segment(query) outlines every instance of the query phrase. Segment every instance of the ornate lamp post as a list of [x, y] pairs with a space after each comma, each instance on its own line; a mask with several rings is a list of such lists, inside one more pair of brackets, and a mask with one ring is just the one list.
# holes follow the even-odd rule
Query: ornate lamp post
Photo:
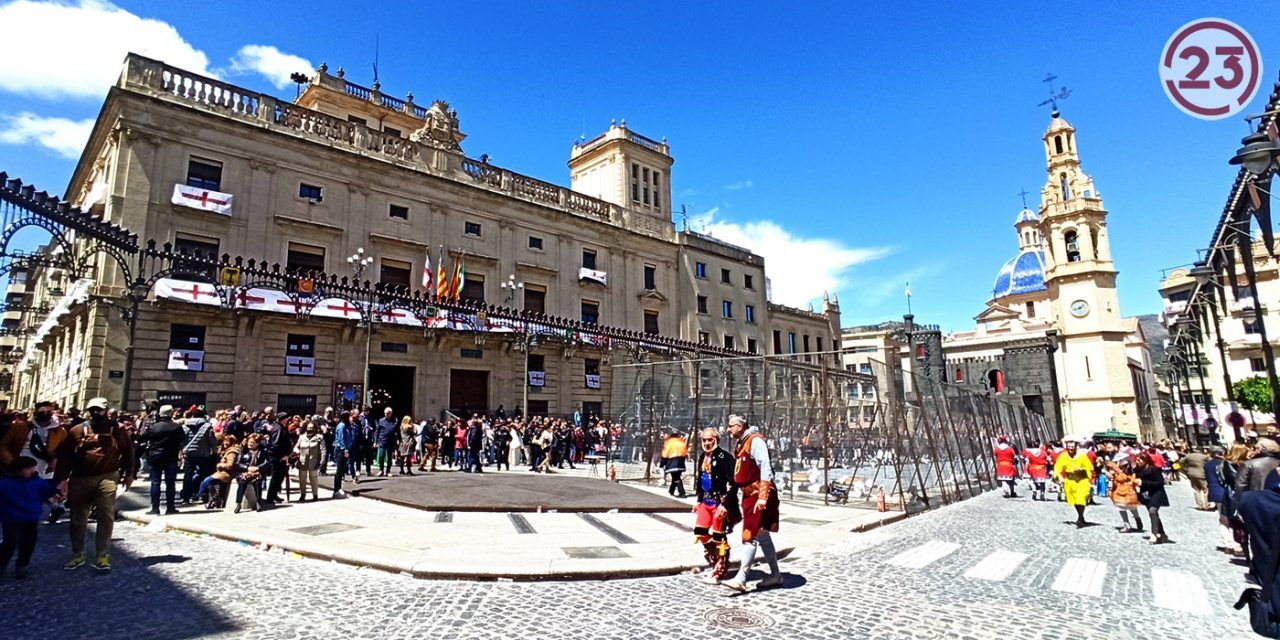
[[[370, 293], [364, 322], [366, 330], [366, 344], [362, 385], [362, 407], [371, 405], [370, 374], [371, 341], [373, 313], [371, 294]], [[356, 253], [346, 259], [353, 271], [355, 279], [355, 284], [358, 288], [362, 285], [365, 269], [369, 267], [374, 260], [365, 254], [363, 247], [357, 249]]]
[[[528, 421], [528, 397], [530, 383], [528, 365], [530, 350], [536, 346], [536, 342], [532, 340], [527, 320], [515, 346], [525, 355], [525, 365], [523, 374], [521, 416], [524, 420]], [[517, 291], [523, 291], [525, 283], [517, 281], [513, 273], [499, 285], [505, 294], [506, 307], [516, 309], [517, 300], [521, 306], [517, 310], [523, 310], [523, 300], [517, 295]]]

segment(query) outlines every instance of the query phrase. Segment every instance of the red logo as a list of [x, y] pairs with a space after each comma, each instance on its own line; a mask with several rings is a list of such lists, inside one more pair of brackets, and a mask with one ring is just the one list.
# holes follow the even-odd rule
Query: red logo
[[1170, 37], [1161, 55], [1159, 73], [1165, 92], [1179, 109], [1191, 116], [1207, 120], [1223, 119], [1239, 112], [1256, 96], [1262, 71], [1262, 63], [1258, 47], [1250, 35], [1235, 23], [1220, 18], [1205, 18], [1185, 24]]

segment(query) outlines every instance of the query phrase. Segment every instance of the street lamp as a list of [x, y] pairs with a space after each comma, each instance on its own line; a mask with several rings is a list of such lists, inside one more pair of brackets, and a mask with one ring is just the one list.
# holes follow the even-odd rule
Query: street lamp
[[[368, 300], [367, 317], [365, 321], [366, 335], [366, 345], [362, 383], [362, 407], [371, 405], [370, 374], [371, 341], [372, 329], [372, 299]], [[366, 256], [363, 247], [357, 249], [356, 253], [347, 258], [347, 263], [353, 269], [356, 287], [361, 286], [365, 269], [369, 267], [373, 261], [372, 257]]]
[[[532, 340], [527, 319], [523, 328], [523, 332], [517, 343], [519, 350], [524, 353], [525, 361], [525, 366], [523, 374], [521, 416], [527, 423], [528, 419], [528, 398], [530, 382], [528, 365], [529, 359], [529, 353], [536, 345], [536, 341]], [[514, 309], [518, 303], [522, 306], [522, 299], [518, 300], [517, 291], [523, 291], [525, 283], [517, 281], [515, 276], [512, 274], [499, 285], [504, 292], [507, 306]]]
[[516, 295], [517, 290], [523, 290], [524, 286], [524, 282], [517, 282], [515, 275], [509, 275], [506, 281], [502, 282], [500, 285], [506, 296], [506, 301], [508, 306], [512, 306], [512, 303]]
[[1280, 147], [1265, 133], [1258, 130], [1242, 138], [1242, 146], [1228, 162], [1232, 165], [1240, 165], [1249, 173], [1256, 177], [1263, 177], [1273, 169], [1273, 162], [1280, 153]]

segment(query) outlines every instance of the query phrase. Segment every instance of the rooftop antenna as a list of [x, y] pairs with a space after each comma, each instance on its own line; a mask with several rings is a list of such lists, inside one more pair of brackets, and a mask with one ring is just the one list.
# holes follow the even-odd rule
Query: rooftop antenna
[[1071, 95], [1071, 91], [1065, 87], [1055, 90], [1053, 82], [1058, 78], [1050, 72], [1042, 82], [1049, 84], [1049, 98], [1039, 103], [1037, 106], [1051, 105], [1052, 109], [1051, 116], [1055, 118], [1059, 117], [1058, 101], [1067, 99]]
[[687, 206], [683, 204], [681, 206], [681, 216], [683, 231], [689, 231], [688, 219], [687, 210]]
[[1027, 208], [1026, 195], [1027, 197], [1028, 193], [1024, 188], [1017, 194], [1021, 196], [1023, 206], [1023, 210]]

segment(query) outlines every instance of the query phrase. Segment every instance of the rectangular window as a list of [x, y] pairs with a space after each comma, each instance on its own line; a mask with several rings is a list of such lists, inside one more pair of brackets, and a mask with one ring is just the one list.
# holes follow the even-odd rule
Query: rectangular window
[[1262, 372], [1266, 371], [1265, 359], [1261, 358], [1250, 358], [1250, 368], [1252, 372]]
[[642, 180], [646, 185], [650, 183], [650, 170], [647, 168], [642, 168]]
[[592, 301], [583, 300], [581, 303], [581, 322], [593, 325], [598, 324], [599, 320], [599, 303]]
[[697, 312], [703, 314], [708, 313], [708, 300], [707, 296], [698, 295], [697, 298]]
[[757, 340], [749, 337], [747, 351], [752, 354], [758, 353], [758, 347]]
[[644, 311], [644, 332], [650, 334], [659, 334], [659, 313], [656, 311]]
[[546, 312], [545, 302], [546, 298], [546, 289], [536, 288], [526, 284], [524, 291], [524, 310], [532, 313], [545, 314]]
[[389, 136], [396, 137], [402, 137], [402, 132], [396, 128], [390, 127], [384, 127], [384, 133]]
[[532, 372], [545, 372], [545, 356], [541, 354], [527, 354], [527, 369]]
[[299, 197], [314, 202], [321, 202], [323, 199], [323, 189], [322, 187], [305, 183], [300, 183], [299, 190]]
[[485, 299], [485, 278], [481, 275], [467, 274], [464, 284], [459, 296], [461, 300], [468, 300], [482, 303]]
[[594, 359], [584, 359], [584, 371], [585, 387], [591, 389], [601, 389], [601, 380], [599, 366], [599, 361]]
[[788, 343], [789, 353], [796, 353], [796, 334], [793, 332], [788, 332]]
[[315, 372], [315, 335], [295, 334], [290, 333], [286, 336], [285, 369], [285, 375], [313, 376]]
[[643, 203], [647, 205], [650, 203], [650, 189], [647, 185], [642, 188], [643, 199]]
[[706, 279], [706, 264], [701, 262], [695, 262], [695, 277], [701, 279]]
[[383, 285], [388, 286], [407, 288], [411, 287], [411, 278], [412, 266], [410, 263], [392, 259], [382, 258], [380, 264], [379, 280]]
[[745, 318], [746, 322], [751, 323], [755, 323], [754, 305], [745, 305]]
[[810, 336], [806, 334], [802, 336], [802, 340], [803, 350], [806, 354], [810, 352]]
[[1259, 332], [1258, 320], [1255, 318], [1253, 321], [1245, 320], [1242, 321], [1245, 334], [1258, 334]]
[[647, 290], [656, 290], [656, 266], [646, 264], [643, 271], [644, 287]]
[[394, 204], [389, 204], [389, 217], [394, 219], [407, 220], [409, 211], [408, 207]]
[[481, 224], [476, 222], [466, 221], [464, 224], [464, 235], [476, 236], [478, 237], [482, 235], [482, 231]]
[[1027, 318], [1036, 318], [1035, 303], [1032, 301], [1028, 301], [1026, 306], [1027, 314]]
[[721, 270], [721, 282], [725, 284], [731, 284], [731, 273], [729, 269], [723, 268]]
[[399, 342], [381, 342], [380, 347], [381, 352], [390, 353], [408, 353], [408, 344]]
[[317, 399], [316, 395], [278, 394], [276, 405], [276, 410], [279, 415], [283, 416], [292, 415], [311, 416], [316, 414]]
[[710, 333], [703, 331], [698, 331], [698, 343], [705, 345], [709, 345], [710, 341]]
[[197, 372], [203, 371], [205, 351], [205, 327], [197, 325], [171, 324], [170, 339], [167, 370], [175, 370]]
[[286, 265], [286, 271], [289, 275], [298, 276], [308, 276], [325, 272], [325, 248], [290, 242], [288, 245]]
[[347, 121], [353, 124], [357, 124], [363, 126], [367, 126], [367, 120], [364, 118], [352, 115], [347, 116]]
[[732, 301], [724, 300], [726, 301], [722, 301], [722, 317], [729, 319], [733, 318], [733, 305]]
[[534, 236], [528, 236], [528, 248], [533, 250], [542, 251], [544, 246], [543, 243], [543, 238]]
[[597, 254], [595, 250], [587, 249], [583, 249], [582, 254], [582, 267], [588, 269], [594, 270], [597, 269]]
[[654, 171], [652, 175], [653, 183], [653, 203], [654, 207], [661, 208], [659, 184], [659, 172]]
[[222, 166], [220, 162], [192, 157], [189, 161], [186, 184], [191, 187], [213, 191], [221, 191]]
[[631, 168], [631, 197], [633, 201], [638, 202], [640, 201], [639, 190], [639, 167], [637, 163], [632, 163]]
[[726, 349], [732, 350], [735, 347], [734, 336], [729, 335], [725, 335], [723, 341], [725, 350]]
[[175, 275], [199, 276], [209, 280], [215, 279], [217, 268], [210, 265], [199, 264], [199, 261], [218, 261], [219, 244], [216, 239], [201, 239], [180, 235], [175, 239], [174, 246], [175, 253], [185, 256], [189, 256], [195, 259], [189, 262], [181, 260], [175, 260], [173, 266]]
[[754, 278], [752, 274], [744, 274], [744, 288], [748, 290], [754, 290]]

